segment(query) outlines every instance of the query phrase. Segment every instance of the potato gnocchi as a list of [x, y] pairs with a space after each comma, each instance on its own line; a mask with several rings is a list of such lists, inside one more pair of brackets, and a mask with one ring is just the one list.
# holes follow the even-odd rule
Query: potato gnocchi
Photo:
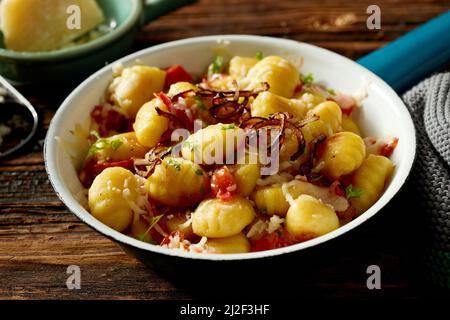
[[[366, 211], [381, 197], [396, 168], [389, 158], [399, 140], [383, 144], [373, 137], [366, 137], [353, 112], [358, 106], [348, 104], [353, 98], [315, 82], [311, 74], [302, 74], [296, 65], [281, 56], [264, 56], [259, 52], [255, 57], [235, 56], [228, 60], [218, 55], [197, 79], [178, 64], [164, 69], [152, 66], [131, 66], [118, 69], [106, 91], [106, 101], [92, 111], [92, 132], [88, 138], [91, 144], [79, 173], [81, 182], [88, 188], [88, 203], [91, 214], [106, 225], [137, 239], [167, 248], [197, 253], [221, 254], [240, 253], [274, 249], [302, 242], [331, 232]], [[344, 107], [339, 104], [343, 99], [347, 102]]]

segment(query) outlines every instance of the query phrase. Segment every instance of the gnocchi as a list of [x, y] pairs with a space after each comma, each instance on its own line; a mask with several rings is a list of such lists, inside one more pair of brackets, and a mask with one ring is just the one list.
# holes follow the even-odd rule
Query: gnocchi
[[326, 140], [320, 154], [319, 161], [322, 165], [322, 172], [328, 177], [335, 180], [354, 171], [360, 167], [366, 155], [365, 144], [361, 137], [351, 132], [340, 132], [333, 135]]
[[339, 227], [339, 220], [333, 209], [314, 197], [307, 195], [300, 195], [290, 207], [286, 215], [286, 228], [291, 234], [297, 237], [312, 238], [331, 232]]
[[209, 165], [216, 163], [223, 163], [227, 160], [227, 155], [234, 155], [234, 150], [235, 150], [244, 144], [245, 136], [243, 130], [233, 124], [229, 125], [219, 123], [200, 130], [189, 136], [183, 144], [181, 150], [183, 158], [190, 160], [194, 162]]
[[218, 199], [211, 199], [203, 201], [194, 212], [192, 219], [192, 225], [193, 231], [196, 235], [203, 236], [210, 238], [219, 238], [235, 236], [241, 232], [246, 226], [252, 222], [255, 216], [255, 212], [249, 200], [239, 196], [236, 196], [235, 198], [229, 201], [222, 201]]
[[105, 139], [101, 144], [102, 145], [97, 146], [98, 150], [96, 154], [97, 159], [101, 161], [105, 161], [109, 160], [114, 161], [119, 161], [128, 159], [133, 158], [142, 158], [148, 152], [148, 148], [145, 147], [138, 142], [135, 132], [129, 132], [112, 136]]
[[148, 179], [148, 189], [150, 198], [161, 204], [173, 207], [184, 207], [198, 204], [207, 193], [209, 188], [209, 178], [206, 172], [197, 164], [182, 158], [178, 158], [166, 157], [160, 164], [156, 166], [154, 173]]
[[362, 213], [372, 206], [381, 195], [394, 170], [394, 166], [391, 160], [383, 156], [379, 156], [370, 154], [364, 161], [357, 171], [354, 172], [352, 179], [352, 187], [359, 188], [362, 192], [361, 196], [353, 198], [350, 201], [358, 213]]
[[133, 218], [132, 204], [137, 202], [138, 194], [138, 184], [133, 173], [123, 168], [117, 167], [105, 169], [102, 173], [97, 176], [89, 190], [88, 199], [89, 208], [93, 216], [108, 226], [118, 231], [123, 231], [129, 226]]
[[237, 79], [241, 79], [246, 77], [249, 71], [258, 61], [256, 58], [245, 57], [235, 56], [230, 60], [229, 67], [229, 72], [230, 76], [234, 77]]
[[139, 143], [145, 146], [150, 148], [155, 146], [159, 141], [168, 128], [169, 124], [169, 120], [162, 116], [158, 115], [157, 108], [167, 112], [168, 110], [167, 106], [158, 98], [154, 98], [154, 99], [147, 103], [143, 105], [141, 109], [138, 112], [133, 127], [136, 133], [136, 137]]
[[289, 205], [285, 198], [280, 185], [274, 185], [265, 187], [255, 191], [252, 197], [257, 207], [261, 212], [266, 213], [270, 215], [274, 215], [285, 216], [289, 208]]
[[298, 69], [291, 62], [283, 58], [276, 56], [269, 56], [264, 58], [254, 65], [249, 71], [245, 80], [248, 82], [247, 88], [251, 90], [259, 88], [263, 82], [268, 83], [270, 87], [269, 92], [282, 96], [282, 97], [289, 98], [293, 97], [295, 89], [300, 82]]
[[399, 139], [392, 137], [392, 143], [382, 143], [383, 138], [366, 137], [354, 112], [358, 107], [354, 99], [314, 81], [313, 76], [301, 74], [295, 64], [280, 56], [265, 56], [259, 53], [253, 57], [216, 57], [201, 76], [202, 82], [195, 83], [192, 76], [179, 65], [162, 70], [156, 67], [136, 66], [118, 70], [106, 91], [106, 101], [91, 113], [92, 121], [89, 150], [79, 173], [80, 180], [88, 189], [88, 203], [91, 214], [105, 224], [136, 239], [158, 245], [166, 249], [209, 254], [243, 253], [274, 249], [308, 240], [329, 233], [368, 210], [382, 195], [396, 168], [388, 156], [394, 152]]
[[144, 104], [152, 99], [154, 93], [158, 93], [163, 90], [165, 79], [165, 72], [156, 67], [140, 66], [131, 66], [133, 67], [124, 68], [121, 72], [112, 82], [109, 88], [110, 100], [116, 104], [127, 116], [133, 118]]
[[243, 233], [238, 234], [230, 237], [209, 239], [206, 245], [207, 251], [209, 253], [223, 254], [226, 253], [245, 253], [250, 251], [250, 245], [249, 241]]
[[308, 110], [306, 104], [302, 100], [294, 99], [289, 99], [275, 94], [269, 91], [267, 91], [259, 94], [252, 104], [251, 109], [252, 116], [259, 117], [267, 117], [277, 112], [287, 112], [298, 118], [303, 118], [306, 114]]

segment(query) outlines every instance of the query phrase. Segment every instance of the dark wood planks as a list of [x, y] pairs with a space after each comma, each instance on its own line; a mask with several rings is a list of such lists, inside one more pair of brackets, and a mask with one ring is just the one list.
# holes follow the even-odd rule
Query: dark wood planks
[[[42, 154], [42, 145], [46, 130], [57, 107], [73, 86], [64, 86], [53, 88], [20, 88], [40, 111], [42, 122], [35, 146], [14, 159], [0, 161], [0, 299], [85, 299], [185, 299], [197, 296], [188, 288], [178, 287], [123, 253], [114, 243], [92, 230], [67, 211], [54, 193], [46, 175]], [[373, 1], [313, 0], [254, 1], [230, 0], [201, 0], [195, 4], [181, 9], [147, 25], [140, 34], [136, 44], [136, 49], [167, 41], [202, 35], [236, 33], [265, 35], [289, 38], [312, 43], [341, 53], [351, 58], [357, 58], [393, 40], [422, 23], [450, 8], [450, 4], [445, 1], [405, 1], [381, 0], [376, 2], [382, 9], [382, 30], [372, 31], [366, 29], [366, 8]], [[378, 233], [380, 227], [392, 223], [387, 217], [380, 222], [370, 226], [355, 236], [358, 242], [369, 242], [368, 254], [360, 256], [344, 256], [334, 265], [321, 267], [317, 277], [302, 284], [312, 297], [369, 298], [382, 296], [365, 288], [364, 267], [371, 263], [379, 263], [387, 272], [383, 293], [384, 297], [402, 297], [413, 298], [417, 296], [404, 272], [404, 263], [399, 256], [404, 249], [394, 226], [386, 231], [387, 237], [383, 242], [371, 241]], [[82, 271], [82, 290], [72, 292], [65, 287], [67, 265], [78, 264]], [[355, 270], [347, 266], [358, 266]]]

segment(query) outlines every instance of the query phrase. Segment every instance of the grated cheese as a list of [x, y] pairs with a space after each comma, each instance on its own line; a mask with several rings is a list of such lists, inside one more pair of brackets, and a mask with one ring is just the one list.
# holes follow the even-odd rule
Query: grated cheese
[[266, 221], [264, 220], [258, 220], [257, 222], [253, 224], [249, 231], [247, 232], [246, 236], [247, 238], [251, 238], [260, 237], [265, 231], [268, 227], [268, 225]]
[[285, 219], [280, 217], [277, 215], [273, 215], [270, 219], [266, 229], [266, 231], [270, 234], [274, 232], [280, 228], [283, 223], [284, 223]]
[[259, 178], [256, 184], [259, 186], [264, 186], [284, 183], [292, 180], [294, 177], [290, 174], [286, 172], [283, 172], [278, 174], [272, 175], [264, 179]]

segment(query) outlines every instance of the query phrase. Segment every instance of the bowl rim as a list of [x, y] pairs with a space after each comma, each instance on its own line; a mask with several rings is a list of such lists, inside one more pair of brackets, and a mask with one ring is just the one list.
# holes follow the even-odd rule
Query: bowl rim
[[[326, 49], [306, 43], [288, 39], [249, 35], [214, 35], [189, 38], [170, 42], [141, 50], [120, 59], [96, 72], [79, 85], [63, 102], [51, 121], [45, 140], [44, 151], [45, 167], [51, 183], [57, 195], [70, 211], [82, 221], [98, 232], [122, 245], [125, 245], [153, 253], [162, 254], [169, 256], [189, 259], [217, 261], [251, 260], [277, 256], [307, 249], [326, 242], [342, 235], [355, 228], [379, 212], [398, 192], [405, 182], [412, 168], [416, 151], [416, 137], [415, 128], [411, 117], [403, 102], [394, 90], [375, 74], [348, 58]], [[280, 48], [294, 46], [302, 46], [329, 56], [345, 60], [355, 66], [362, 75], [370, 76], [394, 104], [400, 108], [404, 118], [408, 133], [408, 141], [404, 141], [409, 147], [402, 157], [403, 165], [403, 170], [397, 173], [397, 185], [390, 184], [381, 197], [372, 207], [352, 221], [327, 234], [304, 242], [281, 248], [256, 252], [229, 254], [194, 253], [164, 248], [132, 238], [107, 226], [95, 218], [76, 201], [58, 177], [56, 154], [56, 134], [63, 119], [65, 110], [70, 106], [71, 100], [84, 91], [92, 81], [110, 74], [111, 68], [117, 63], [129, 63], [138, 59], [143, 55], [150, 55], [161, 50], [168, 50], [186, 45], [206, 43], [204, 44], [219, 43], [218, 39], [225, 41], [236, 41], [265, 44], [276, 45]]]
[[3, 48], [0, 48], [0, 59], [25, 62], [49, 62], [69, 59], [79, 57], [102, 48], [122, 37], [139, 22], [142, 12], [142, 4], [140, 0], [130, 0], [132, 5], [131, 12], [124, 22], [115, 29], [101, 36], [86, 43], [66, 48], [48, 51], [29, 52], [25, 51], [16, 51]]

